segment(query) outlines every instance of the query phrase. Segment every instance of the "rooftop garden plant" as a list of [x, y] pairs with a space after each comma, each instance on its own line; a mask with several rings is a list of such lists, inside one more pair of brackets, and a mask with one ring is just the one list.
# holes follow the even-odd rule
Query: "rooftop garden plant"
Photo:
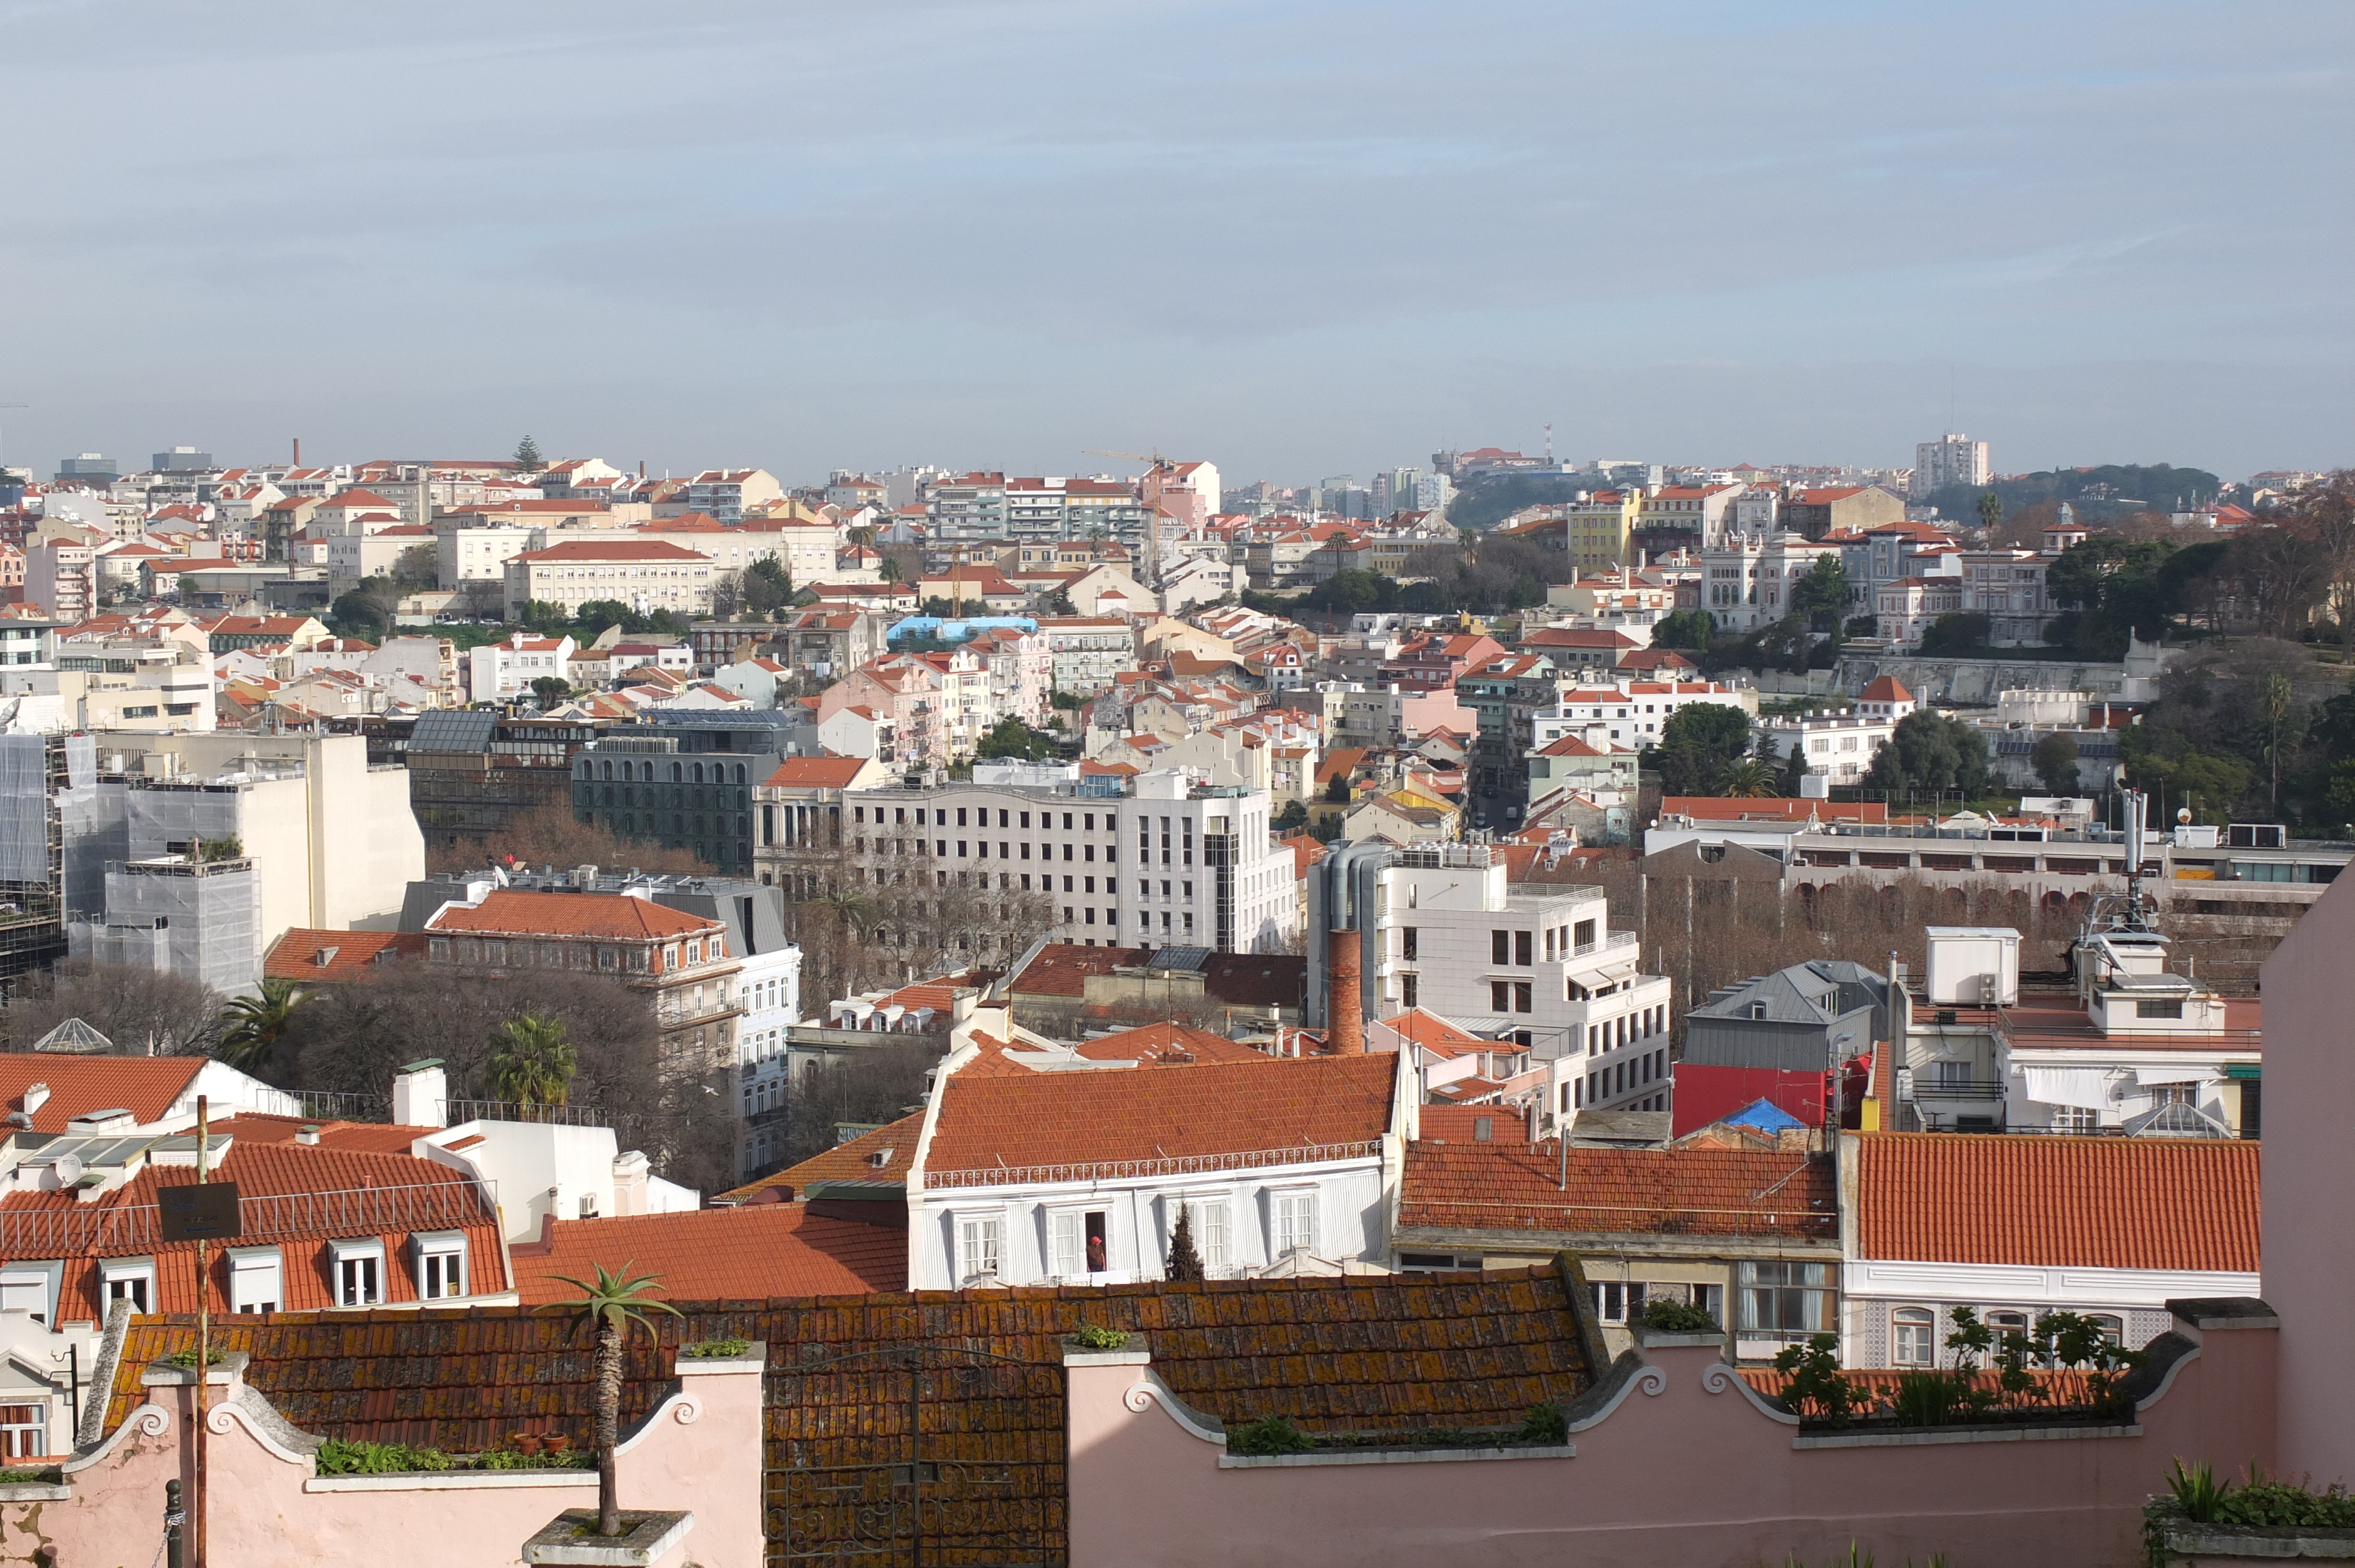
[[677, 1357], [683, 1360], [704, 1359], [730, 1359], [745, 1355], [751, 1348], [751, 1341], [742, 1338], [730, 1338], [682, 1344], [677, 1351]]
[[1719, 1331], [1720, 1326], [1713, 1316], [1705, 1309], [1689, 1304], [1663, 1298], [1647, 1301], [1644, 1309], [1643, 1320], [1646, 1328], [1661, 1332], [1695, 1333]]
[[1129, 1335], [1124, 1330], [1092, 1323], [1082, 1323], [1071, 1331], [1069, 1340], [1084, 1350], [1118, 1350], [1126, 1348]]
[[2266, 1475], [2253, 1459], [2240, 1484], [2219, 1479], [2206, 1461], [2188, 1466], [2178, 1457], [2167, 1477], [2168, 1493], [2154, 1498], [2146, 1508], [2146, 1543], [2150, 1568], [2162, 1568], [2176, 1556], [2167, 1544], [2168, 1529], [2187, 1523], [2248, 1531], [2291, 1530], [2355, 1531], [2355, 1498], [2337, 1483], [2320, 1491]]
[[1304, 1453], [1316, 1446], [1316, 1440], [1285, 1416], [1267, 1415], [1244, 1424], [1228, 1433], [1228, 1451], [1232, 1454], [1251, 1456], [1268, 1456]]

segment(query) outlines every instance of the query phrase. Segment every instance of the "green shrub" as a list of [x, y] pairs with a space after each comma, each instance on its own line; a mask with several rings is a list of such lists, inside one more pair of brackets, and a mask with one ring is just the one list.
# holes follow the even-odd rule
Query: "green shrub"
[[405, 1445], [329, 1439], [323, 1443], [315, 1456], [317, 1472], [322, 1475], [357, 1475], [442, 1471], [452, 1467], [451, 1457], [439, 1449], [414, 1447]]
[[[197, 1351], [193, 1346], [171, 1353], [164, 1359], [170, 1364], [178, 1368], [193, 1370], [197, 1365]], [[206, 1358], [208, 1366], [221, 1364], [229, 1353], [224, 1346], [212, 1345]]]
[[528, 1455], [514, 1450], [491, 1450], [475, 1457], [472, 1467], [490, 1471], [564, 1469], [593, 1467], [597, 1457], [593, 1449], [570, 1449], [560, 1452]]
[[1315, 1446], [1315, 1439], [1301, 1430], [1287, 1417], [1269, 1414], [1232, 1429], [1228, 1435], [1228, 1451], [1232, 1454], [1252, 1456], [1295, 1454], [1308, 1451]]
[[1832, 1334], [1816, 1334], [1803, 1346], [1788, 1345], [1774, 1357], [1774, 1369], [1789, 1376], [1782, 1395], [1788, 1407], [1836, 1427], [1846, 1425], [1858, 1405], [1857, 1391], [1838, 1367], [1838, 1340]]
[[1562, 1409], [1554, 1404], [1541, 1404], [1529, 1409], [1515, 1437], [1521, 1443], [1558, 1446], [1567, 1441], [1567, 1418]]
[[1124, 1330], [1091, 1323], [1082, 1323], [1068, 1336], [1073, 1343], [1083, 1349], [1093, 1350], [1118, 1350], [1126, 1348], [1129, 1335]]
[[1694, 1333], [1717, 1331], [1721, 1326], [1706, 1309], [1683, 1302], [1661, 1298], [1648, 1301], [1644, 1308], [1643, 1320], [1646, 1327], [1662, 1332]]
[[58, 1467], [12, 1467], [0, 1470], [0, 1485], [30, 1484], [55, 1484], [62, 1480], [62, 1471]]
[[750, 1351], [752, 1341], [742, 1338], [731, 1338], [683, 1344], [677, 1350], [677, 1359], [730, 1359], [742, 1356]]

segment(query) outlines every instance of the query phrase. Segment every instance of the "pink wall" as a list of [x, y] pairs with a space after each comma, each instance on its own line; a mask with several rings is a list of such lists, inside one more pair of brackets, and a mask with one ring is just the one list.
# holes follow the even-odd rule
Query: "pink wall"
[[[526, 1541], [565, 1509], [596, 1505], [594, 1473], [506, 1472], [407, 1478], [315, 1478], [310, 1457], [282, 1442], [288, 1432], [257, 1395], [242, 1388], [239, 1359], [214, 1372], [208, 1414], [208, 1540], [210, 1561], [242, 1568], [301, 1568], [381, 1557], [391, 1542], [431, 1547], [412, 1559], [443, 1568], [509, 1568]], [[683, 1556], [707, 1568], [761, 1568], [763, 1554], [761, 1453], [762, 1348], [740, 1361], [683, 1363], [681, 1393], [671, 1397], [617, 1457], [621, 1502], [627, 1509], [687, 1510], [696, 1517]], [[149, 1399], [99, 1451], [68, 1467], [69, 1499], [0, 1503], [0, 1562], [28, 1562], [43, 1543], [56, 1549], [59, 1564], [146, 1563], [159, 1541], [165, 1480], [189, 1480], [194, 1387], [188, 1374], [150, 1373]]]
[[2355, 953], [2355, 876], [2343, 876], [2300, 919], [2262, 968], [2261, 983], [2265, 1012], [2262, 1247], [2264, 1296], [2282, 1315], [2281, 1461], [2286, 1473], [2355, 1484], [2355, 1338], [2347, 1331], [2355, 1306], [2355, 1231], [2347, 1202], [2355, 1182], [2355, 1005], [2350, 1005], [2347, 959]]
[[1077, 1356], [1069, 1372], [1072, 1568], [1283, 1563], [1285, 1568], [1431, 1568], [1431, 1564], [1581, 1564], [1582, 1568], [1753, 1568], [1761, 1563], [1824, 1563], [1855, 1542], [1891, 1564], [1943, 1552], [1955, 1563], [2057, 1568], [2137, 1564], [2141, 1506], [2175, 1455], [2211, 1458], [2222, 1470], [2272, 1453], [2275, 1329], [2178, 1327], [2202, 1345], [2142, 1412], [2140, 1436], [2000, 1441], [1986, 1431], [1879, 1446], [1796, 1449], [1795, 1429], [1761, 1408], [1723, 1365], [1714, 1342], [1657, 1342], [1615, 1406], [1570, 1436], [1575, 1457], [1220, 1467], [1223, 1445], [1192, 1433], [1155, 1392], [1148, 1366]]

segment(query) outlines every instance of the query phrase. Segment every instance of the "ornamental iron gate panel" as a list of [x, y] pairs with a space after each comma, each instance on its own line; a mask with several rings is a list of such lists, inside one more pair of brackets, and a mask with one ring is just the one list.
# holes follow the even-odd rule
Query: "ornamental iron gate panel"
[[765, 1526], [769, 1568], [1060, 1568], [1067, 1557], [1063, 1369], [953, 1345], [917, 1343], [858, 1351], [770, 1371], [765, 1396]]

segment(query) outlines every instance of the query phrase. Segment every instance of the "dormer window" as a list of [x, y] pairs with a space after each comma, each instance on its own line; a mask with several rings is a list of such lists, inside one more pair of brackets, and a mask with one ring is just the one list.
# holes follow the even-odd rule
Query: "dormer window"
[[384, 1302], [385, 1249], [379, 1238], [330, 1242], [336, 1305], [346, 1308], [375, 1306]]
[[466, 1296], [466, 1245], [464, 1232], [421, 1233], [411, 1238], [416, 1251], [415, 1265], [420, 1299], [432, 1300]]
[[152, 1257], [101, 1259], [101, 1310], [110, 1314], [116, 1300], [129, 1300], [133, 1313], [145, 1314], [155, 1310], [155, 1265]]

